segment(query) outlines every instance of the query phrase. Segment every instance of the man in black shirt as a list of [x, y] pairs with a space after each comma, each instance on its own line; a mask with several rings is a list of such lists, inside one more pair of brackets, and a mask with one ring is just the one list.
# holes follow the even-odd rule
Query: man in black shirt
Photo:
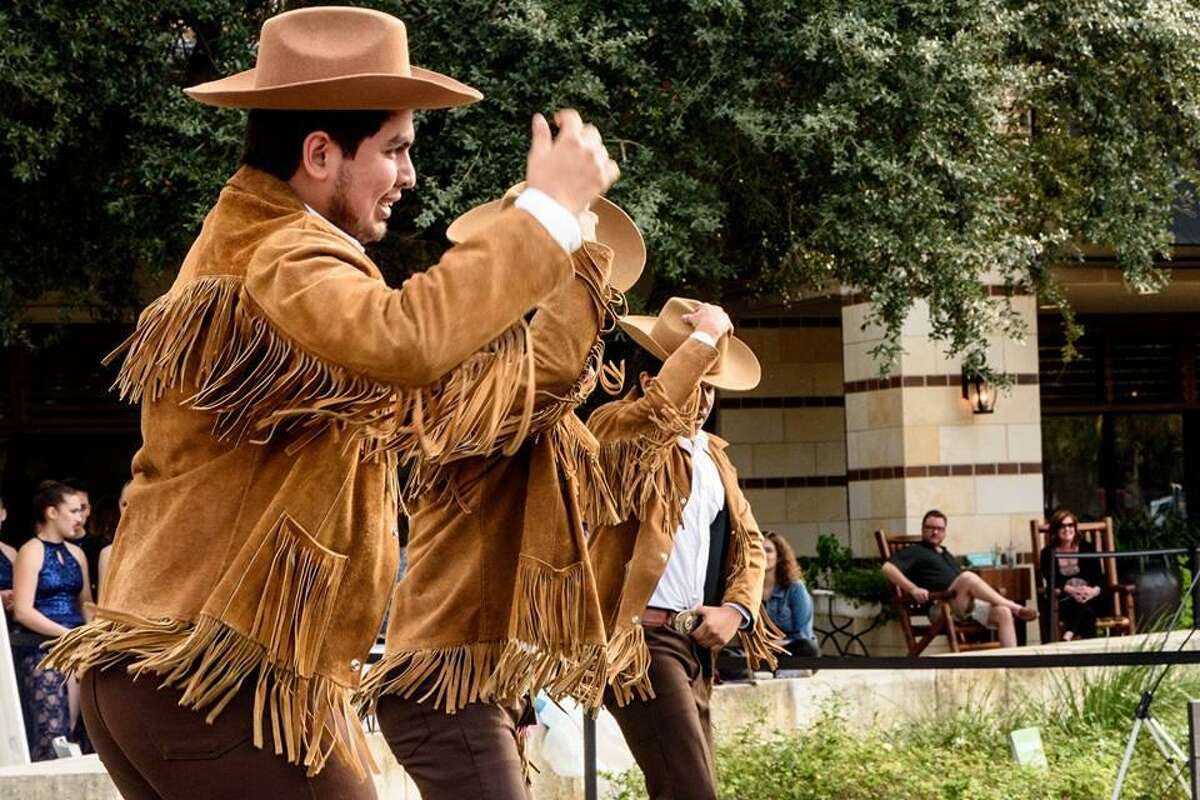
[[1002, 647], [1016, 647], [1014, 616], [1027, 621], [1037, 619], [1037, 611], [1005, 598], [975, 573], [961, 570], [955, 558], [942, 544], [946, 534], [947, 518], [941, 511], [929, 510], [922, 519], [921, 543], [900, 550], [881, 568], [885, 577], [919, 604], [928, 603], [930, 591], [954, 591], [950, 603], [958, 620], [974, 619], [997, 632]]

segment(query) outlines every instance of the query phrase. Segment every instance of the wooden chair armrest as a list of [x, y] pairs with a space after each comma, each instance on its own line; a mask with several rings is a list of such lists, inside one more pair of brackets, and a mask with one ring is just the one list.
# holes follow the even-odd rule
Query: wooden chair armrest
[[929, 601], [932, 603], [951, 600], [956, 596], [956, 591], [952, 590], [948, 590], [944, 591], [929, 591]]

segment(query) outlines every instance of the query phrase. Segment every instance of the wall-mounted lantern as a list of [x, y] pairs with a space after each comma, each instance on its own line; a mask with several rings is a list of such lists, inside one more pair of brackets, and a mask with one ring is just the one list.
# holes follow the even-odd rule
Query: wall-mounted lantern
[[964, 370], [962, 374], [962, 395], [968, 402], [974, 414], [989, 414], [994, 412], [997, 392], [994, 386], [983, 377], [976, 374], [972, 374]]

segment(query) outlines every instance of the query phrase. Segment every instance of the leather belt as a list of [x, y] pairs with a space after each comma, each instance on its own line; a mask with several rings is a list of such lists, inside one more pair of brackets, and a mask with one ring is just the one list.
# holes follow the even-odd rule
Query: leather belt
[[680, 612], [654, 607], [646, 607], [641, 617], [642, 626], [655, 627], [668, 627], [685, 636], [689, 635], [700, 621], [700, 615], [694, 610], [688, 610]]

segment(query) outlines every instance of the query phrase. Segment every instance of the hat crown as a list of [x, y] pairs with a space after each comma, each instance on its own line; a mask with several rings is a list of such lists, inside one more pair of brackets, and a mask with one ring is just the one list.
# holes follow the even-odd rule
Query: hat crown
[[[694, 331], [693, 327], [683, 320], [684, 316], [697, 310], [701, 304], [695, 300], [686, 298], [672, 297], [665, 304], [656, 318], [651, 330], [651, 335], [668, 353], [672, 353], [688, 339]], [[729, 336], [725, 335], [718, 340], [716, 345], [719, 355], [714, 370], [719, 368], [728, 344]]]
[[411, 77], [406, 28], [402, 21], [388, 14], [367, 9], [340, 7], [314, 7], [287, 12], [268, 19], [262, 27], [256, 62], [255, 88], [267, 88], [308, 81], [325, 80], [354, 75], [378, 74]]

